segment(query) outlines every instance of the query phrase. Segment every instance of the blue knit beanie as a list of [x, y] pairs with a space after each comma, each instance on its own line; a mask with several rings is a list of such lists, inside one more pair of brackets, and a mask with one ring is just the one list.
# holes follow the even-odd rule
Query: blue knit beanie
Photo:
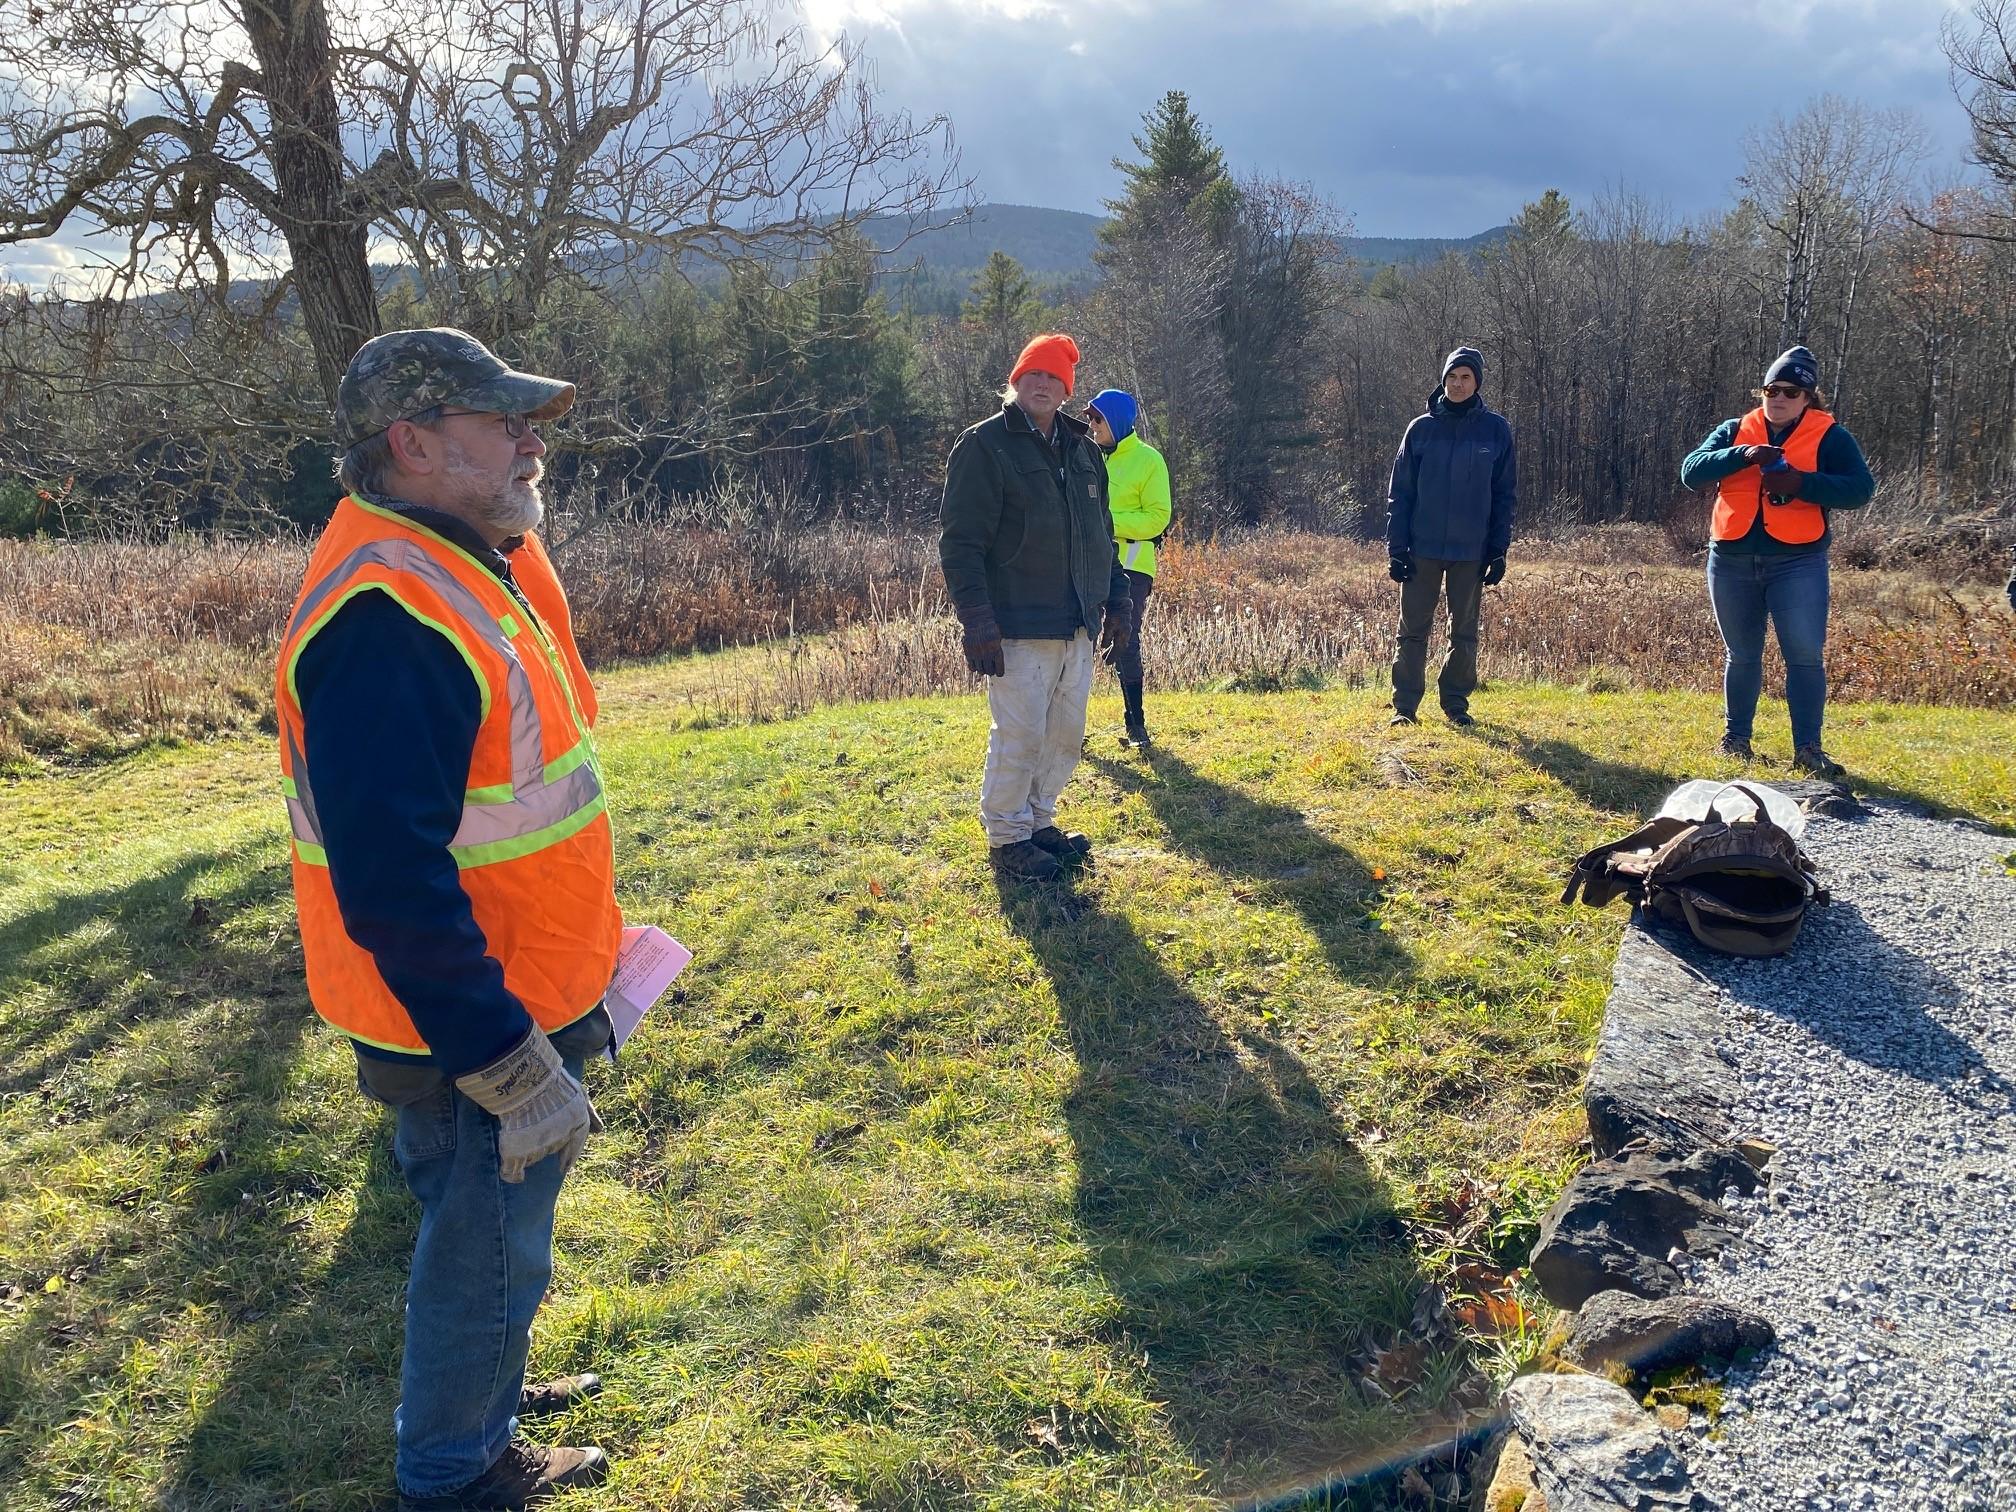
[[1124, 391], [1109, 388], [1095, 395], [1087, 407], [1096, 410], [1112, 430], [1116, 444], [1133, 432], [1138, 416], [1138, 403], [1134, 396]]

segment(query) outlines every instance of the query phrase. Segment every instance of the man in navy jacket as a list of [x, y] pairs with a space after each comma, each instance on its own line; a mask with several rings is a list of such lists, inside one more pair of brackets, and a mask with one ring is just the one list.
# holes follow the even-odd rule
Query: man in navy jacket
[[1450, 353], [1424, 413], [1410, 423], [1395, 459], [1389, 491], [1389, 574], [1401, 587], [1401, 610], [1392, 672], [1394, 724], [1413, 724], [1424, 692], [1428, 634], [1446, 582], [1451, 644], [1438, 676], [1438, 695], [1445, 714], [1456, 725], [1472, 725], [1467, 702], [1477, 683], [1476, 654], [1482, 590], [1504, 578], [1515, 503], [1516, 453], [1509, 423], [1482, 402], [1483, 357], [1477, 349], [1465, 346]]

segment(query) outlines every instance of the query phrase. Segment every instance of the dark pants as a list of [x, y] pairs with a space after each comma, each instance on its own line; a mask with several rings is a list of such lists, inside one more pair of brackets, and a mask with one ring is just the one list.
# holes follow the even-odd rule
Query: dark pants
[[1126, 573], [1130, 583], [1132, 634], [1125, 648], [1114, 657], [1113, 665], [1117, 680], [1123, 687], [1140, 687], [1144, 680], [1141, 658], [1141, 632], [1148, 600], [1152, 591], [1154, 580], [1151, 575], [1130, 570]]
[[1401, 585], [1401, 603], [1396, 652], [1392, 667], [1393, 707], [1400, 713], [1415, 715], [1424, 693], [1428, 637], [1446, 580], [1451, 640], [1438, 678], [1438, 696], [1445, 712], [1464, 712], [1477, 683], [1477, 645], [1482, 593], [1481, 562], [1417, 558], [1415, 578]]

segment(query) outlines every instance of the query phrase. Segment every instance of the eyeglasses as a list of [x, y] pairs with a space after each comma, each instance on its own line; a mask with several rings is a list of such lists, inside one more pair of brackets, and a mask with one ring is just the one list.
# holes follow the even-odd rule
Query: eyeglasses
[[1806, 390], [1798, 386], [1781, 384], [1770, 384], [1758, 390], [1760, 397], [1786, 399], [1796, 398], [1805, 394]]
[[[507, 437], [516, 440], [525, 438], [530, 431], [531, 423], [524, 414], [500, 413], [493, 416], [503, 425]], [[494, 412], [463, 409], [441, 409], [442, 418], [490, 415]]]

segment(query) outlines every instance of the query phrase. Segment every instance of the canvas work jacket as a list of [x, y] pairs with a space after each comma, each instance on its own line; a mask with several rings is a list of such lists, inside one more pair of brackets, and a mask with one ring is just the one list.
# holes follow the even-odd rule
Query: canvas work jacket
[[948, 460], [941, 512], [941, 563], [949, 596], [964, 623], [990, 611], [1006, 639], [1072, 639], [1080, 629], [1097, 638], [1106, 615], [1130, 610], [1130, 586], [1114, 549], [1105, 461], [1083, 422], [1058, 414], [1055, 444], [1039, 434], [1021, 408], [1006, 402], [1000, 413], [967, 429], [957, 440]]

